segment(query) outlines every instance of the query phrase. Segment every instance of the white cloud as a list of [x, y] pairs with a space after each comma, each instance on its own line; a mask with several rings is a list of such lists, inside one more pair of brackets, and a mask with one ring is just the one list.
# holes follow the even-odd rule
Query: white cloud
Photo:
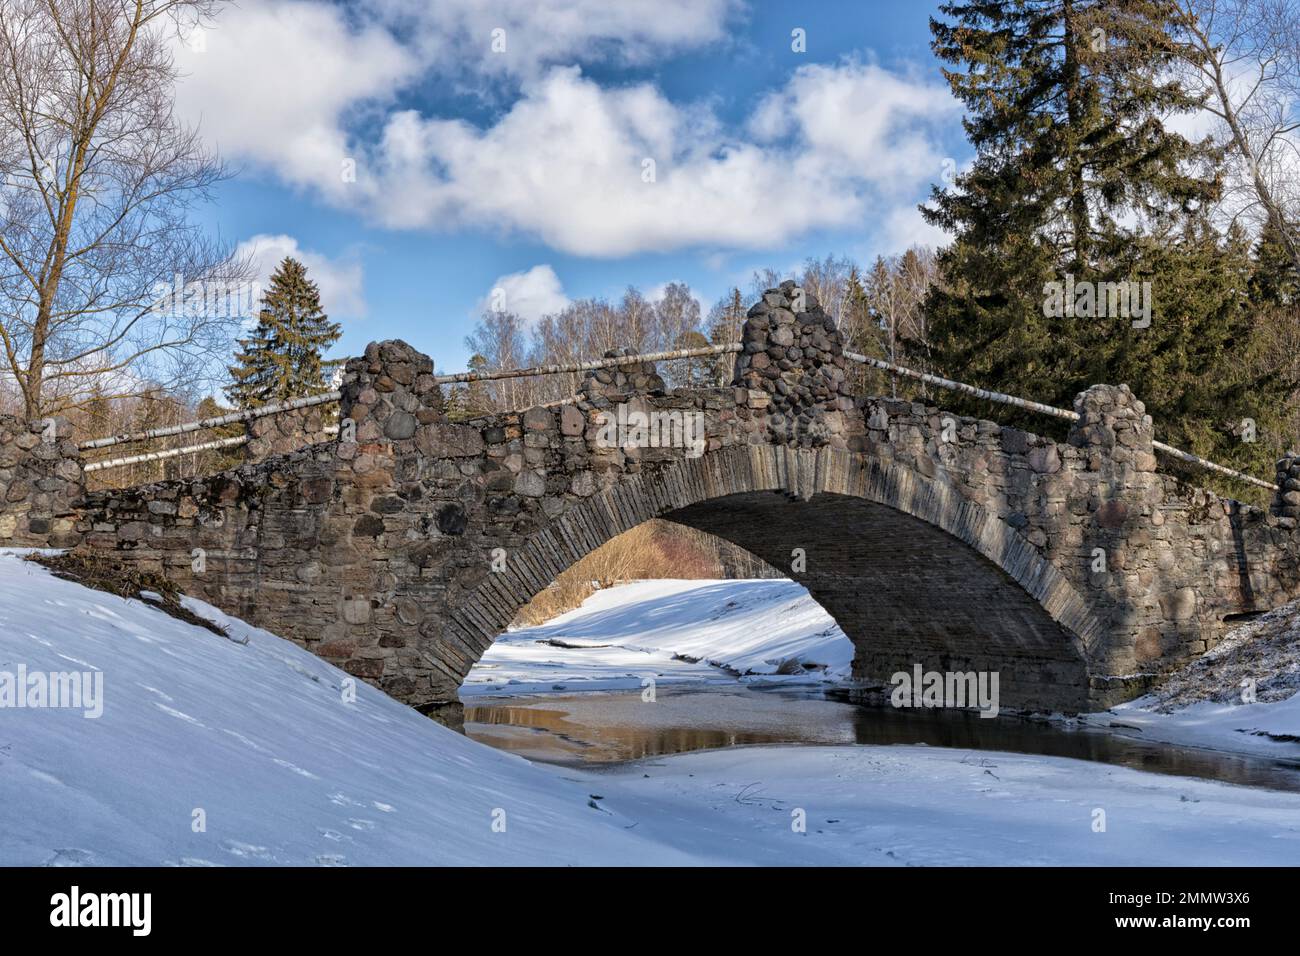
[[849, 62], [837, 65], [812, 64], [798, 69], [784, 88], [765, 97], [751, 118], [750, 129], [761, 141], [780, 141], [793, 135], [806, 148], [847, 169], [854, 169], [867, 181], [894, 186], [911, 185], [940, 177], [943, 157], [932, 134], [936, 123], [957, 121], [961, 115], [961, 107], [946, 87], [893, 73], [877, 65]]
[[884, 217], [881, 236], [877, 244], [890, 255], [914, 246], [927, 246], [938, 249], [950, 243], [954, 237], [940, 227], [932, 225], [925, 221], [916, 205], [911, 204], [895, 208]]
[[542, 264], [525, 271], [501, 276], [494, 282], [492, 290], [479, 303], [480, 312], [489, 310], [511, 312], [530, 323], [548, 314], [558, 312], [570, 304], [570, 299], [565, 295], [560, 279], [549, 264]]
[[[349, 9], [320, 0], [266, 0], [229, 6], [191, 42], [177, 45], [175, 53], [183, 78], [175, 93], [179, 113], [197, 124], [225, 157], [267, 165], [292, 183], [311, 185], [333, 200], [345, 203], [352, 198], [342, 164], [355, 157], [346, 131], [350, 122], [376, 115], [400, 93], [424, 77], [466, 74], [480, 79], [485, 76], [532, 77], [549, 62], [647, 61], [655, 55], [717, 42], [737, 0], [483, 0], [370, 0]], [[492, 30], [505, 29], [506, 53], [492, 53]]]
[[[632, 61], [722, 40], [734, 0], [639, 0], [614, 4], [601, 0], [452, 0], [432, 5], [409, 0], [375, 0], [351, 9], [305, 0], [275, 1], [224, 10], [202, 53], [182, 50], [181, 65], [193, 75], [181, 85], [177, 100], [231, 160], [256, 162], [287, 181], [387, 228], [439, 230], [476, 229], [534, 237], [565, 253], [604, 258], [688, 248], [754, 249], [775, 247], [813, 229], [860, 227], [898, 203], [898, 197], [940, 174], [940, 132], [961, 114], [945, 86], [859, 62], [805, 66], [761, 100], [748, 122], [730, 130], [707, 106], [671, 102], [651, 83], [605, 88], [573, 66], [552, 66], [555, 62]], [[487, 125], [395, 107], [397, 93], [430, 76], [458, 71], [481, 77], [494, 72], [518, 84], [513, 101]], [[496, 67], [489, 45], [494, 27], [505, 28], [510, 61]], [[344, 177], [344, 162], [355, 162], [355, 182]]]
[[323, 310], [334, 319], [365, 317], [367, 309], [363, 288], [363, 270], [359, 262], [333, 258], [302, 249], [295, 238], [287, 235], [259, 234], [239, 243], [234, 254], [238, 257], [249, 256], [252, 260], [257, 281], [266, 289], [272, 271], [287, 256], [297, 259], [306, 266], [309, 277], [319, 285]]
[[[648, 84], [606, 90], [573, 68], [556, 68], [536, 83], [526, 84], [521, 97], [494, 125], [481, 129], [463, 121], [423, 117], [413, 111], [394, 113], [366, 162], [363, 189], [370, 213], [386, 226], [398, 228], [477, 228], [533, 234], [557, 250], [588, 256], [618, 256], [715, 244], [736, 248], [767, 248], [815, 227], [843, 227], [861, 223], [886, 192], [893, 194], [936, 176], [941, 164], [932, 125], [951, 118], [951, 99], [928, 86], [911, 87], [898, 77], [889, 77], [884, 105], [872, 112], [869, 91], [884, 71], [850, 64], [798, 74], [784, 93], [766, 99], [750, 127], [761, 135], [759, 143], [727, 134], [715, 117], [700, 108], [680, 108]], [[854, 109], [862, 127], [837, 137], [827, 112], [839, 108]]]
[[423, 60], [441, 74], [469, 73], [479, 76], [537, 77], [547, 65], [558, 63], [591, 63], [613, 61], [629, 65], [644, 64], [673, 51], [699, 48], [727, 38], [726, 23], [741, 7], [739, 0], [498, 0], [371, 0], [363, 6], [378, 19], [411, 37]]
[[202, 37], [202, 50], [186, 45], [177, 46], [177, 65], [184, 75], [175, 92], [178, 112], [195, 123], [224, 158], [266, 164], [292, 183], [310, 184], [335, 201], [346, 201], [349, 184], [344, 181], [343, 163], [350, 155], [344, 124], [361, 104], [385, 102], [420, 73], [420, 62], [381, 26], [350, 26], [340, 8], [328, 4], [292, 0], [226, 8]]

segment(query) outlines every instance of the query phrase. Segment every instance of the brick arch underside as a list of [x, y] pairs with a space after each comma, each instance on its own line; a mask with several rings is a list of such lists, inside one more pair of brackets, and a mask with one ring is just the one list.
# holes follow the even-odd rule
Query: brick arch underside
[[615, 536], [651, 518], [665, 518], [721, 536], [779, 568], [790, 569], [793, 548], [805, 549], [807, 571], [793, 575], [835, 619], [855, 645], [854, 677], [864, 687], [886, 684], [891, 674], [921, 664], [926, 670], [990, 670], [999, 672], [1002, 707], [1075, 710], [1087, 706], [1088, 651], [1101, 626], [1068, 581], [1007, 524], [947, 486], [906, 467], [847, 452], [754, 446], [725, 449], [637, 474], [569, 509], [510, 556], [505, 572], [492, 574], [451, 612], [445, 639], [455, 646], [442, 660], [462, 678], [523, 605], [577, 560]]

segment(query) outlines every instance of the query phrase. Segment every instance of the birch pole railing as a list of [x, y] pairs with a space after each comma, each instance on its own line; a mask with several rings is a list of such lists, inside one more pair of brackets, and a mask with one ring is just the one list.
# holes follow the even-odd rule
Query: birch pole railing
[[[738, 343], [606, 358], [581, 362], [482, 372], [466, 372], [433, 376], [436, 384], [457, 384], [599, 370], [638, 362], [674, 360], [709, 356], [741, 351], [742, 346]], [[312, 406], [338, 402], [342, 392], [335, 390], [316, 395], [227, 414], [183, 424], [95, 439], [80, 443], [78, 447], [83, 451], [188, 433], [209, 428], [218, 427]], [[565, 399], [552, 404], [562, 404], [571, 400]]]
[[[977, 398], [1071, 421], [1079, 421], [1080, 415], [1072, 410], [1063, 409], [980, 388], [931, 374], [907, 368], [861, 354], [845, 351], [845, 357], [891, 373], [909, 377], [933, 386], [970, 395]], [[1278, 485], [1262, 480], [1243, 472], [1227, 467], [1158, 441], [1152, 440], [1152, 448], [1180, 460], [1223, 475], [1274, 491], [1280, 490]]]
[[[457, 384], [593, 371], [635, 363], [678, 360], [742, 352], [743, 347], [739, 342], [693, 348], [624, 355], [579, 362], [480, 372], [466, 372], [433, 376], [436, 384]], [[253, 420], [261, 417], [339, 401], [342, 393], [336, 390], [321, 394], [178, 425], [80, 442], [79, 448], [83, 451], [177, 435]], [[1080, 417], [1077, 412], [982, 388], [871, 357], [861, 353], [845, 351], [844, 356], [853, 361], [946, 390], [1068, 421], [1077, 421]], [[85, 472], [165, 459], [202, 451], [235, 447], [248, 442], [246, 435], [184, 447], [89, 463], [84, 467]], [[1277, 485], [1211, 461], [1158, 441], [1153, 441], [1153, 448], [1162, 453], [1207, 470], [1266, 489], [1278, 491]], [[576, 396], [545, 403], [543, 407], [555, 407], [577, 401]]]
[[237, 436], [174, 449], [169, 449], [89, 463], [83, 466], [83, 472], [88, 473], [115, 467], [121, 467], [178, 457], [182, 455], [210, 450], [224, 449], [247, 444], [250, 439], [246, 436]]

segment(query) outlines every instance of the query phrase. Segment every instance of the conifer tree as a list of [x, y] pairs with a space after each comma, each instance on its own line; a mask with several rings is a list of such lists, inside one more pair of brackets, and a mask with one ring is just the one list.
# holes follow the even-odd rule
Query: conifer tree
[[1300, 305], [1300, 275], [1290, 254], [1288, 245], [1283, 241], [1284, 234], [1270, 221], [1265, 224], [1255, 249], [1255, 262], [1250, 282], [1252, 300], [1261, 305], [1292, 306]]
[[[449, 389], [446, 396], [446, 413], [449, 420], [456, 421], [463, 421], [487, 415], [495, 410], [490, 393], [485, 382], [478, 380], [454, 386]], [[482, 373], [490, 370], [489, 364], [483, 355], [476, 353], [467, 361], [468, 371]]]
[[248, 337], [239, 340], [240, 351], [236, 353], [236, 364], [229, 369], [234, 381], [226, 390], [227, 397], [240, 408], [252, 408], [329, 391], [331, 371], [341, 363], [337, 360], [325, 360], [322, 355], [341, 335], [341, 325], [330, 321], [322, 309], [317, 284], [308, 278], [305, 266], [293, 257], [285, 257], [272, 275], [268, 290], [264, 293], [256, 327]]
[[[1240, 236], [1216, 233], [1206, 212], [1219, 195], [1221, 155], [1207, 143], [1192, 143], [1164, 125], [1169, 116], [1198, 106], [1180, 85], [1170, 62], [1180, 31], [1177, 9], [1166, 0], [955, 0], [940, 7], [947, 21], [931, 20], [934, 52], [947, 63], [946, 78], [967, 109], [966, 132], [977, 153], [973, 165], [950, 189], [936, 190], [924, 216], [956, 236], [939, 258], [943, 281], [933, 286], [924, 305], [935, 369], [978, 385], [1069, 408], [1074, 394], [1094, 383], [1129, 384], [1147, 405], [1162, 439], [1235, 461], [1267, 457], [1261, 448], [1244, 449], [1223, 422], [1225, 414], [1267, 420], [1281, 384], [1253, 374], [1249, 358], [1256, 346], [1244, 289], [1250, 257]], [[1149, 281], [1154, 304], [1149, 328], [1120, 316], [1061, 314], [1048, 306], [1049, 284]], [[985, 416], [988, 408], [958, 399], [951, 403]], [[1025, 426], [1048, 431], [1050, 424], [1028, 417]]]

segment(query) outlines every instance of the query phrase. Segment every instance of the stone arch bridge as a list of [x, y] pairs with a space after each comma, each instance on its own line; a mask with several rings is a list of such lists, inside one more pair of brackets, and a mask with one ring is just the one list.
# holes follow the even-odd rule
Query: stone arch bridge
[[1266, 610], [1300, 595], [1300, 462], [1281, 461], [1278, 500], [1268, 512], [1186, 486], [1157, 470], [1150, 419], [1127, 387], [1095, 386], [1080, 394], [1067, 443], [907, 401], [851, 395], [840, 335], [820, 307], [785, 284], [750, 309], [731, 387], [668, 391], [652, 365], [635, 360], [589, 373], [575, 402], [457, 423], [448, 421], [430, 359], [400, 341], [374, 343], [345, 366], [340, 435], [200, 479], [84, 493], [75, 446], [41, 444], [19, 424], [0, 425], [0, 477], [9, 476], [0, 528], [10, 543], [69, 545], [111, 552], [128, 563], [164, 572], [188, 592], [291, 639], [425, 712], [453, 720], [461, 679], [524, 604], [585, 553], [649, 518], [664, 518], [719, 535], [788, 572], [806, 587], [855, 643], [854, 678], [863, 696], [902, 669], [999, 671], [1003, 707], [1076, 711], [1134, 697], [1160, 672], [1216, 644], [1232, 616]]

